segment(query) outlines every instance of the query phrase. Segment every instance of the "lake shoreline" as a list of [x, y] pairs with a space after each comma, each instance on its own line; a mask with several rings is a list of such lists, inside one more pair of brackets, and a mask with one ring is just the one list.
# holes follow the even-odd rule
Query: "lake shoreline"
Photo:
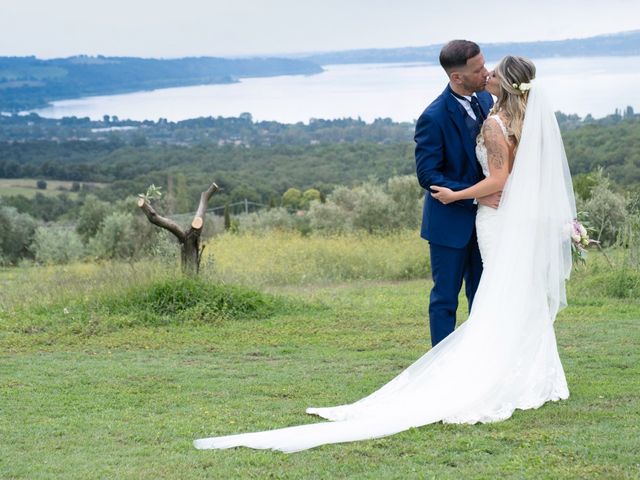
[[[339, 65], [325, 65], [322, 73], [245, 78], [230, 84], [197, 85], [167, 88], [113, 95], [92, 96], [54, 102], [51, 107], [21, 112], [26, 113], [34, 112], [45, 118], [86, 117], [96, 120], [106, 115], [139, 121], [165, 119], [172, 121], [211, 117], [236, 117], [249, 112], [256, 121], [274, 121], [287, 124], [308, 123], [314, 119], [360, 118], [369, 124], [379, 118], [388, 118], [396, 122], [414, 122], [426, 105], [440, 93], [446, 84], [446, 78], [439, 66], [424, 62], [399, 63]], [[636, 110], [640, 109], [637, 99], [626, 93], [629, 85], [638, 84], [640, 80], [640, 67], [629, 70], [628, 65], [640, 65], [640, 57], [586, 57], [534, 59], [538, 67], [538, 82], [551, 90], [556, 110], [585, 117], [602, 118], [630, 106]]]

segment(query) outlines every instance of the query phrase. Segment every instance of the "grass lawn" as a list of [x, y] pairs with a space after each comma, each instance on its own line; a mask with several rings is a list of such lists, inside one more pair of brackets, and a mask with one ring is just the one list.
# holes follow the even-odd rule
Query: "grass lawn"
[[[571, 306], [555, 322], [559, 346], [572, 397], [531, 411], [517, 411], [511, 419], [502, 423], [470, 426], [434, 424], [377, 440], [326, 446], [294, 454], [250, 450], [198, 451], [191, 446], [195, 438], [308, 423], [318, 420], [303, 413], [307, 406], [328, 406], [354, 401], [373, 391], [402, 370], [430, 348], [426, 317], [429, 280], [387, 281], [364, 280], [320, 285], [270, 287], [269, 292], [285, 299], [268, 317], [208, 317], [196, 308], [189, 311], [194, 320], [162, 322], [143, 312], [139, 297], [128, 297], [129, 304], [84, 293], [81, 274], [64, 269], [43, 271], [42, 284], [30, 294], [18, 277], [32, 279], [33, 268], [0, 270], [0, 333], [0, 479], [86, 478], [222, 478], [360, 478], [367, 479], [454, 478], [639, 478], [640, 468], [640, 299], [614, 299], [596, 293], [586, 294], [589, 279], [577, 278], [569, 293]], [[58, 285], [70, 282], [70, 295], [43, 295], [48, 285]]]

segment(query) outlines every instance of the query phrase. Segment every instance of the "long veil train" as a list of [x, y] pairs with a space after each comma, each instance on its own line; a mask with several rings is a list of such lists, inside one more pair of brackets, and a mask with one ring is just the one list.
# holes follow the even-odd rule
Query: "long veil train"
[[384, 386], [370, 395], [352, 404], [326, 408], [310, 408], [306, 411], [332, 421], [265, 431], [195, 440], [194, 445], [200, 449], [221, 449], [239, 446], [293, 452], [328, 444], [383, 437], [411, 428], [441, 421], [451, 423], [495, 422], [509, 418], [515, 409], [537, 408], [547, 401], [567, 398], [569, 394], [563, 369], [558, 355], [553, 323], [559, 310], [566, 305], [565, 284], [571, 270], [571, 247], [568, 227], [575, 215], [575, 202], [568, 165], [557, 121], [544, 93], [535, 84], [530, 91], [521, 139], [513, 169], [503, 193], [492, 249], [495, 253], [486, 264], [469, 319], [444, 340]]

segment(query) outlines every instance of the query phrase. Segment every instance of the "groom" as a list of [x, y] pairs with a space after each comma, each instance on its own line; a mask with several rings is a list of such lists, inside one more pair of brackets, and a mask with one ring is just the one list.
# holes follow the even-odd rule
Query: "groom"
[[493, 103], [491, 95], [484, 91], [488, 75], [480, 48], [476, 43], [464, 40], [453, 40], [442, 48], [439, 59], [449, 79], [449, 83], [442, 94], [429, 105], [417, 121], [415, 135], [416, 148], [415, 153], [417, 174], [420, 185], [427, 191], [424, 203], [421, 237], [429, 241], [432, 274], [434, 285], [430, 295], [429, 315], [432, 345], [436, 345], [455, 329], [459, 294], [463, 279], [470, 310], [482, 271], [482, 263], [475, 231], [475, 222], [477, 202], [497, 208], [500, 194], [472, 200], [459, 201], [445, 205], [431, 197], [428, 192], [431, 185], [445, 186], [453, 190], [460, 190], [469, 187], [484, 178], [475, 154], [476, 137]]

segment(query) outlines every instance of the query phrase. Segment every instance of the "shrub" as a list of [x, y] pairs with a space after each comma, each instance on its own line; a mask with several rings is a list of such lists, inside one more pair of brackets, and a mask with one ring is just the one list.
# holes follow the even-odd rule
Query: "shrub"
[[302, 200], [302, 194], [300, 190], [295, 188], [290, 188], [282, 195], [282, 206], [290, 208], [295, 209], [299, 208]]
[[34, 218], [27, 214], [19, 213], [14, 207], [0, 207], [0, 257], [3, 264], [16, 264], [20, 259], [31, 257], [32, 255], [29, 248], [33, 240], [38, 223]]
[[136, 253], [140, 251], [136, 244], [138, 235], [134, 228], [134, 217], [128, 213], [123, 213], [115, 212], [106, 217], [100, 229], [94, 237], [89, 241], [89, 251], [98, 258], [103, 259], [132, 259]]
[[627, 219], [626, 200], [623, 195], [613, 192], [608, 181], [603, 181], [593, 187], [590, 199], [584, 203], [582, 207], [587, 215], [587, 223], [593, 230], [593, 237], [605, 245], [611, 245], [616, 242], [617, 238]]
[[625, 222], [618, 235], [617, 245], [623, 248], [624, 254], [624, 266], [629, 268], [640, 269], [640, 212], [632, 210], [633, 213], [629, 213], [626, 218]]
[[589, 276], [586, 277], [581, 289], [578, 293], [581, 298], [593, 298], [606, 297], [623, 299], [626, 298], [636, 298], [640, 297], [640, 272], [624, 267], [619, 267], [614, 270], [610, 270], [600, 273], [589, 272]]
[[572, 180], [574, 191], [577, 197], [586, 201], [590, 199], [592, 190], [596, 186], [599, 181], [599, 179], [602, 175], [602, 171], [598, 171], [594, 172], [591, 172], [587, 174], [583, 173], [574, 176]]
[[327, 201], [331, 201], [339, 207], [347, 212], [353, 212], [357, 206], [358, 196], [355, 190], [344, 186], [339, 186], [328, 196]]
[[84, 253], [84, 247], [80, 236], [73, 230], [68, 228], [57, 226], [51, 227], [40, 227], [36, 230], [33, 242], [31, 248], [36, 260], [40, 263], [47, 264], [66, 264], [80, 259]]
[[326, 234], [337, 234], [350, 232], [353, 228], [352, 215], [333, 201], [328, 201], [324, 203], [313, 202], [308, 213], [309, 220], [311, 229], [316, 232]]
[[100, 229], [105, 218], [115, 210], [109, 203], [101, 201], [93, 195], [88, 195], [79, 211], [78, 220], [76, 228], [77, 233], [81, 236], [84, 242], [88, 243], [91, 238], [95, 236]]
[[608, 296], [616, 298], [640, 298], [640, 272], [622, 268], [610, 275], [605, 284], [605, 291]]
[[424, 199], [424, 191], [419, 184], [415, 175], [404, 175], [390, 178], [387, 183], [387, 190], [394, 202], [398, 224], [400, 228], [404, 228], [415, 229], [419, 227], [422, 217], [422, 211]]
[[306, 190], [302, 195], [301, 203], [300, 204], [301, 208], [305, 209], [309, 208], [312, 202], [321, 200], [321, 194], [319, 190], [311, 188]]
[[354, 190], [357, 196], [355, 207], [353, 213], [353, 224], [354, 228], [365, 230], [370, 233], [381, 232], [391, 230], [395, 230], [400, 226], [396, 212], [397, 210], [392, 198], [377, 185], [372, 183], [367, 183]]
[[255, 233], [276, 230], [294, 230], [296, 225], [296, 220], [295, 216], [290, 214], [285, 208], [274, 208], [272, 209], [235, 217], [238, 221], [238, 231], [243, 232], [250, 232]]
[[283, 198], [283, 206], [288, 207], [309, 205], [309, 211], [297, 211], [295, 215], [288, 214], [285, 208], [274, 209], [259, 212], [239, 218], [239, 232], [257, 232], [263, 230], [296, 230], [304, 234], [315, 232], [326, 234], [348, 233], [357, 230], [363, 230], [369, 233], [381, 233], [406, 229], [414, 229], [419, 226], [424, 192], [413, 175], [392, 177], [386, 184], [379, 184], [371, 181], [352, 188], [339, 185], [322, 203], [320, 191], [313, 189], [308, 189], [301, 198], [297, 189], [288, 189]]

